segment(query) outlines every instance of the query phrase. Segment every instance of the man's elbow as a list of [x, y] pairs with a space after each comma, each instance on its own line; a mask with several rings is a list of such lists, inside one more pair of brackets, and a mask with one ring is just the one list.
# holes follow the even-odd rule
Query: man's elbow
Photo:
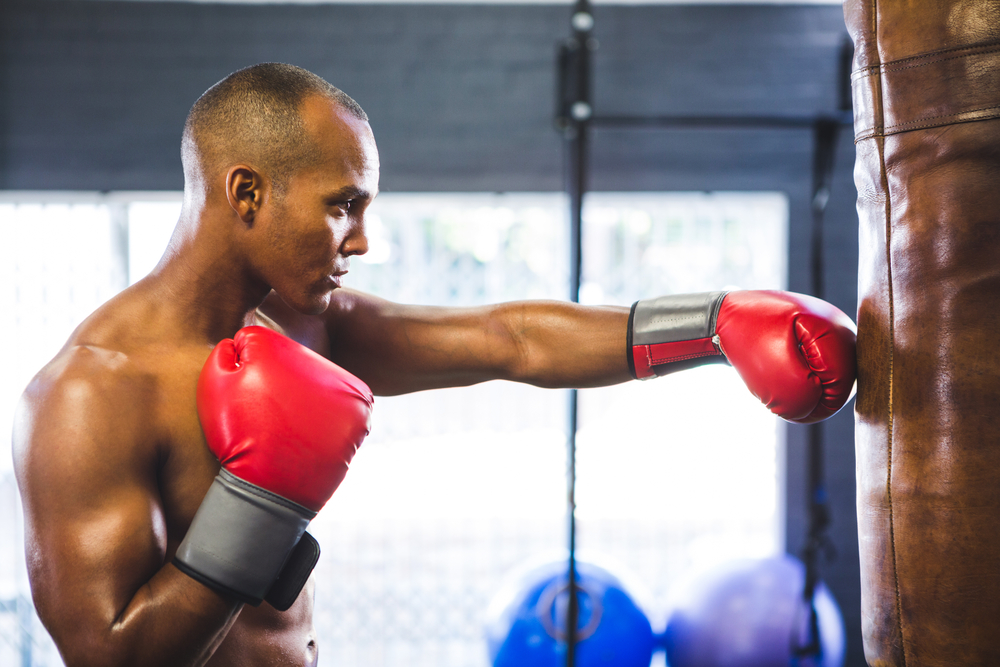
[[109, 637], [105, 636], [90, 636], [75, 632], [73, 637], [58, 639], [52, 634], [66, 667], [121, 667], [134, 664]]
[[124, 667], [140, 664], [133, 652], [121, 636], [117, 636], [113, 626], [98, 627], [80, 620], [86, 613], [81, 613], [67, 623], [63, 624], [71, 627], [57, 628], [46, 622], [41, 613], [43, 623], [50, 632], [66, 667]]
[[528, 384], [537, 384], [544, 379], [544, 373], [541, 368], [537, 350], [531, 340], [531, 317], [524, 304], [513, 303], [500, 306], [491, 326], [487, 329], [495, 343], [488, 345], [494, 356], [495, 374], [501, 379]]

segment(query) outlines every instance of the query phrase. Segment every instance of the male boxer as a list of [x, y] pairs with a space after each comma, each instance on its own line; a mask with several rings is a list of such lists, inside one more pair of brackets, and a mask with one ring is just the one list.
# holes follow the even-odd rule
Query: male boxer
[[339, 287], [351, 256], [367, 251], [363, 215], [378, 191], [379, 165], [375, 142], [363, 111], [346, 95], [308, 72], [287, 65], [265, 64], [237, 72], [210, 89], [191, 109], [183, 136], [184, 200], [180, 218], [164, 257], [151, 275], [111, 300], [87, 319], [26, 389], [15, 429], [15, 463], [25, 511], [26, 547], [34, 600], [67, 665], [210, 665], [273, 666], [317, 664], [310, 584], [296, 597], [298, 578], [310, 570], [309, 547], [301, 559], [304, 526], [335, 489], [367, 428], [370, 393], [392, 394], [503, 379], [550, 387], [589, 387], [647, 377], [710, 360], [729, 360], [768, 406], [789, 419], [811, 422], [831, 414], [846, 402], [855, 375], [851, 321], [827, 304], [796, 295], [751, 292], [721, 293], [640, 301], [632, 310], [537, 301], [462, 309], [402, 306]]

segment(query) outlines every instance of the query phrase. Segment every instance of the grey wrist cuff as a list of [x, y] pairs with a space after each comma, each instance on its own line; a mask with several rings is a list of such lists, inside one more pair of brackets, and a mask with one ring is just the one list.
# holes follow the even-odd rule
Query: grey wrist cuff
[[710, 338], [716, 334], [716, 322], [723, 298], [727, 292], [714, 292], [663, 296], [656, 298], [641, 300], [634, 305], [630, 345], [647, 345]]
[[646, 379], [709, 363], [726, 363], [716, 333], [717, 318], [726, 292], [704, 293], [672, 295], [639, 301], [632, 305], [627, 330], [627, 352], [630, 372], [635, 379]]
[[256, 605], [264, 599], [315, 513], [307, 508], [250, 483], [222, 470], [213, 482], [198, 510], [174, 558], [175, 566], [202, 583], [245, 602]]

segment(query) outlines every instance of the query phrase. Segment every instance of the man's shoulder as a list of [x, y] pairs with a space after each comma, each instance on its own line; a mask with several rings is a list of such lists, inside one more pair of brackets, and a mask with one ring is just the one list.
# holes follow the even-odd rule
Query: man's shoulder
[[52, 360], [38, 372], [26, 391], [26, 397], [32, 397], [37, 394], [47, 398], [53, 394], [67, 391], [82, 399], [91, 396], [91, 390], [97, 389], [114, 391], [120, 382], [136, 372], [137, 368], [132, 357], [126, 351], [110, 346], [103, 346], [90, 343], [82, 343], [71, 340], [64, 347]]
[[37, 376], [59, 386], [86, 380], [106, 394], [122, 393], [139, 401], [143, 396], [133, 394], [136, 383], [148, 385], [178, 372], [197, 373], [208, 353], [205, 346], [191, 343], [190, 333], [182, 331], [177, 323], [163, 316], [159, 305], [144, 295], [135, 293], [133, 286], [99, 308], [75, 330], [61, 351]]
[[36, 374], [23, 393], [18, 409], [14, 432], [15, 458], [30, 450], [61, 449], [70, 445], [78, 452], [92, 447], [106, 457], [114, 448], [134, 450], [135, 446], [156, 441], [163, 426], [160, 417], [166, 396], [181, 394], [185, 397], [192, 396], [200, 366], [208, 350], [192, 352], [164, 337], [116, 330], [108, 331], [85, 324], [71, 338], [59, 353]]
[[141, 374], [123, 351], [91, 345], [69, 343], [32, 379], [22, 395], [15, 427], [15, 446], [19, 440], [35, 441], [40, 434], [58, 434], [64, 438], [68, 431], [77, 438], [86, 438], [92, 431], [107, 430], [122, 433], [123, 419], [141, 401], [141, 392], [136, 391]]

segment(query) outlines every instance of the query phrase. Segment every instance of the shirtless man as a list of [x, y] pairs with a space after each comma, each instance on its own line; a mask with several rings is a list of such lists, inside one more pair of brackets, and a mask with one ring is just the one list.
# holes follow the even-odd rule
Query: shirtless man
[[[316, 76], [292, 66], [269, 64], [240, 70], [210, 89], [192, 108], [183, 135], [184, 198], [181, 216], [163, 259], [149, 276], [120, 294], [93, 313], [27, 388], [19, 409], [14, 438], [15, 465], [25, 513], [27, 559], [35, 606], [68, 666], [315, 665], [318, 657], [312, 622], [313, 586], [310, 582], [287, 611], [280, 612], [266, 602], [252, 607], [178, 569], [173, 559], [221, 465], [207, 446], [194, 401], [199, 375], [214, 346], [247, 325], [263, 325], [319, 353], [361, 378], [376, 394], [387, 395], [503, 379], [550, 387], [590, 387], [655, 375], [726, 356], [764, 403], [787, 418], [809, 422], [832, 414], [846, 402], [855, 378], [851, 321], [826, 303], [792, 295], [747, 292], [647, 300], [632, 309], [537, 301], [458, 309], [402, 306], [339, 287], [351, 257], [367, 251], [363, 216], [378, 190], [379, 158], [366, 116], [354, 101]], [[690, 336], [669, 321], [692, 314], [702, 333]]]

